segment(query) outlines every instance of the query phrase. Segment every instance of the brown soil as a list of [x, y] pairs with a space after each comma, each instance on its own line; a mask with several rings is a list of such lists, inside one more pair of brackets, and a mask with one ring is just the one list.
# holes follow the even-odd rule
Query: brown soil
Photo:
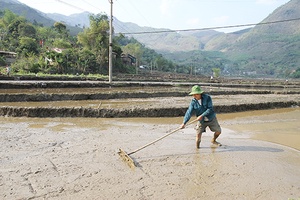
[[[129, 84], [137, 88], [130, 91], [128, 84], [122, 83], [113, 86], [96, 82], [46, 82], [17, 82], [2, 83], [0, 111], [0, 181], [0, 199], [49, 199], [53, 200], [112, 199], [257, 199], [300, 199], [300, 150], [299, 120], [300, 114], [299, 103], [300, 99], [299, 85], [273, 85], [269, 83], [263, 86], [258, 84], [238, 85], [227, 82], [227, 86], [214, 84], [203, 84], [204, 90], [212, 95], [222, 129], [222, 134], [219, 139], [223, 146], [217, 148], [209, 144], [213, 133], [208, 130], [203, 136], [200, 150], [195, 148], [195, 132], [192, 125], [185, 128], [142, 150], [131, 155], [139, 166], [132, 170], [118, 155], [118, 149], [130, 152], [178, 128], [182, 121], [182, 117], [191, 99], [187, 94], [192, 83], [169, 87], [170, 84], [160, 83], [155, 86], [143, 83]], [[123, 91], [119, 96], [107, 98], [110, 90], [113, 94]], [[18, 96], [27, 97], [25, 101], [11, 101]], [[81, 87], [86, 91], [78, 92]], [[72, 90], [77, 83], [77, 89]], [[91, 93], [92, 88], [97, 90]], [[273, 108], [289, 107], [284, 109]], [[252, 110], [248, 112], [240, 111]]]
[[[209, 131], [203, 135], [200, 149], [195, 148], [195, 133], [192, 125], [171, 135], [164, 139], [132, 155], [139, 167], [131, 169], [122, 161], [117, 153], [119, 148], [129, 152], [158, 138], [177, 128], [182, 121], [182, 117], [172, 118], [116, 118], [112, 119], [96, 118], [18, 118], [0, 117], [0, 198], [5, 200], [16, 199], [45, 199], [58, 200], [107, 199], [235, 199], [300, 199], [300, 161], [299, 108], [269, 110], [222, 114], [218, 115], [223, 132], [219, 139], [223, 146], [216, 148], [209, 143], [213, 133]], [[288, 147], [295, 144], [298, 149]], [[291, 140], [298, 141], [292, 145]]]

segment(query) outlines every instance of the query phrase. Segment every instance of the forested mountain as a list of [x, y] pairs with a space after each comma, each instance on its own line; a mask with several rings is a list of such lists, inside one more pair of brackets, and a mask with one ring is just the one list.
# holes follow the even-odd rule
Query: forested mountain
[[[122, 33], [129, 37], [133, 37], [148, 47], [157, 51], [166, 52], [189, 51], [203, 49], [205, 43], [211, 39], [223, 33], [215, 31], [214, 30], [208, 31], [179, 32], [180, 33], [167, 29], [160, 29], [148, 27], [141, 27], [136, 24], [128, 22], [121, 22], [115, 18], [114, 23], [115, 33]], [[143, 34], [126, 34], [128, 33], [145, 33]], [[161, 32], [163, 33], [156, 33]]]
[[71, 26], [84, 28], [85, 27], [89, 27], [90, 25], [89, 15], [90, 17], [91, 13], [87, 12], [81, 12], [83, 13], [72, 14], [68, 16], [62, 15], [63, 14], [53, 13], [47, 13], [46, 16], [56, 21], [63, 22]]
[[0, 3], [0, 10], [3, 10], [8, 9], [14, 13], [16, 13], [21, 16], [24, 16], [25, 18], [33, 23], [35, 22], [36, 23], [42, 24], [45, 26], [51, 26], [53, 25], [55, 21], [50, 18], [47, 17], [41, 12], [31, 8], [26, 5], [21, 3], [16, 0], [1, 0]]
[[[150, 34], [135, 36], [137, 39], [159, 51], [168, 58], [182, 65], [190, 66], [195, 73], [211, 73], [211, 68], [220, 68], [223, 75], [254, 76], [287, 77], [291, 76], [295, 77], [299, 77], [300, 69], [300, 0], [292, 0], [278, 8], [259, 24], [255, 27], [227, 34], [214, 31], [195, 31], [187, 32], [155, 34]], [[182, 36], [188, 36], [189, 38]]]
[[[211, 68], [220, 68], [224, 75], [242, 75], [280, 77], [288, 77], [292, 75], [299, 76], [300, 66], [300, 0], [292, 0], [278, 8], [258, 25], [252, 28], [226, 34], [215, 31], [196, 31], [144, 34], [132, 35], [147, 46], [159, 51], [168, 58], [176, 62], [193, 68], [194, 73], [211, 73]], [[139, 28], [131, 25], [132, 29], [128, 29], [132, 32], [154, 32], [159, 30], [145, 27]]]
[[[138, 54], [139, 49], [148, 48], [147, 52], [154, 50], [173, 61], [174, 71], [180, 71], [186, 73], [201, 73], [211, 75], [212, 69], [216, 68], [221, 71], [221, 75], [236, 76], [259, 76], [282, 77], [296, 77], [300, 76], [300, 0], [292, 0], [277, 9], [261, 22], [264, 25], [258, 25], [252, 28], [232, 33], [224, 33], [212, 30], [206, 31], [196, 31], [176, 32], [166, 29], [157, 29], [149, 27], [141, 27], [136, 24], [128, 22], [124, 23], [115, 18], [114, 21], [114, 27], [115, 37], [119, 37], [119, 32], [130, 38], [123, 44], [128, 45], [128, 41], [133, 37], [133, 43], [131, 49], [134, 49], [138, 55], [143, 55], [142, 50]], [[42, 16], [54, 19], [76, 27], [77, 28], [88, 27], [90, 13], [81, 13], [69, 16], [65, 16], [58, 14], [45, 14], [35, 11], [37, 16]], [[0, 6], [0, 10], [6, 7], [13, 10], [16, 6], [11, 7], [7, 2], [14, 3], [18, 1], [12, 0], [2, 0]], [[147, 59], [143, 59], [143, 65], [151, 65], [156, 62], [151, 57]], [[29, 14], [24, 16], [37, 24], [43, 23], [37, 19], [43, 17], [34, 17], [29, 18]], [[25, 14], [28, 7], [19, 8], [16, 12]], [[122, 48], [126, 53], [130, 52], [127, 48], [123, 48], [121, 43]], [[144, 34], [129, 34], [129, 33], [147, 32]], [[142, 42], [142, 46], [138, 45], [137, 41]], [[148, 33], [162, 31], [164, 33]], [[163, 69], [162, 65], [157, 67]]]
[[[12, 72], [24, 74], [32, 73], [36, 74], [40, 73], [47, 74], [82, 74], [86, 75], [90, 74], [103, 75], [108, 75], [108, 60], [109, 55], [108, 51], [109, 45], [109, 18], [106, 14], [89, 15], [89, 22], [90, 26], [85, 28], [75, 36], [70, 34], [70, 31], [63, 22], [56, 22], [51, 26], [45, 26], [41, 23], [31, 22], [23, 16], [19, 16], [8, 9], [5, 9], [0, 12], [0, 68], [0, 74], [3, 74], [3, 67], [11, 64]], [[174, 71], [175, 66], [174, 63], [167, 60], [161, 55], [143, 45], [133, 38], [127, 38], [122, 35], [118, 35], [113, 38], [112, 46], [113, 54], [113, 73], [136, 73], [137, 66], [147, 64], [153, 62], [154, 63], [153, 69], [160, 71]], [[10, 63], [6, 62], [6, 55], [16, 55], [16, 62]], [[12, 54], [7, 52], [15, 52]]]
[[[7, 9], [19, 15], [24, 17], [28, 20], [34, 24], [37, 24], [45, 26], [53, 26], [53, 25], [55, 22], [56, 21], [51, 18], [50, 18], [45, 14], [26, 5], [19, 2], [20, 1], [14, 0], [1, 0], [0, 3], [0, 11]], [[70, 34], [73, 35], [77, 35], [82, 29], [77, 27], [66, 24], [67, 28], [70, 30]]]
[[292, 73], [300, 67], [300, 0], [291, 0], [291, 1], [282, 6], [277, 9], [261, 22], [264, 25], [258, 25], [251, 29], [247, 32], [240, 35], [235, 33], [223, 35], [213, 39], [208, 42], [205, 47], [205, 50], [210, 51], [219, 51], [224, 53], [226, 57], [238, 65], [240, 70], [245, 71], [262, 74], [287, 76]]

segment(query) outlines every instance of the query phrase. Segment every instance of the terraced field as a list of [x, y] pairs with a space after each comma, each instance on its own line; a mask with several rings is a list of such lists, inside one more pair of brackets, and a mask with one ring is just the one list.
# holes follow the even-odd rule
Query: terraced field
[[60, 82], [50, 81], [46, 82], [28, 81], [21, 81], [17, 82], [11, 82], [1, 83], [2, 89], [0, 89], [0, 115], [5, 116], [48, 117], [168, 117], [183, 116], [191, 98], [188, 94], [192, 85], [197, 84], [201, 85], [205, 92], [211, 95], [214, 102], [215, 110], [220, 113], [224, 113], [241, 111], [291, 107], [300, 105], [300, 84], [242, 84], [228, 83], [224, 84], [216, 83], [188, 83], [156, 82], [117, 82], [113, 84], [109, 84], [104, 82], [92, 81], [85, 82], [71, 81]]

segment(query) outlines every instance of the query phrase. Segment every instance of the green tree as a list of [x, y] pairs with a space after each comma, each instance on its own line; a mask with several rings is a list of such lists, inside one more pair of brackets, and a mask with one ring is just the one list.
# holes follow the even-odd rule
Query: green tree
[[291, 75], [292, 78], [300, 78], [300, 67], [298, 67]]
[[91, 15], [90, 18], [90, 27], [85, 29], [84, 32], [78, 34], [78, 42], [86, 49], [91, 51], [95, 56], [98, 66], [99, 64], [99, 69], [98, 71], [102, 72], [107, 71], [107, 67], [103, 67], [108, 65], [108, 54], [109, 24], [107, 15], [103, 15], [99, 14], [97, 15]]
[[100, 69], [96, 67], [97, 65], [96, 57], [95, 56], [91, 50], [84, 49], [80, 51], [79, 50], [78, 59], [77, 72], [85, 74], [94, 73], [101, 73]]
[[213, 73], [214, 77], [219, 78], [217, 77], [221, 77], [220, 76], [221, 69], [219, 68], [212, 68]]
[[19, 32], [19, 35], [25, 37], [23, 36], [34, 38], [36, 38], [36, 32], [37, 32], [34, 26], [28, 23], [21, 23], [18, 28]]
[[39, 72], [40, 71], [38, 63], [38, 59], [35, 54], [30, 53], [29, 52], [27, 56], [22, 58], [23, 59], [17, 59], [16, 61], [13, 65], [13, 71], [16, 72], [24, 73], [25, 74], [30, 72], [35, 73]]
[[69, 31], [64, 23], [60, 22], [55, 22], [53, 26], [55, 31], [59, 34], [55, 37], [58, 38], [65, 39], [69, 39], [70, 36]]
[[67, 48], [71, 48], [72, 46], [69, 41], [62, 39], [55, 39], [53, 43], [53, 45], [54, 47], [66, 49]]
[[125, 54], [129, 54], [134, 56], [137, 60], [139, 66], [140, 64], [143, 53], [143, 49], [141, 44], [139, 43], [130, 43], [128, 44], [122, 48], [122, 49]]
[[27, 56], [28, 56], [29, 53], [37, 54], [38, 52], [38, 47], [36, 39], [28, 37], [20, 37], [19, 40], [20, 40], [19, 45], [18, 49], [17, 47], [17, 52], [20, 54]]
[[6, 65], [6, 59], [2, 56], [0, 56], [0, 67], [2, 65]]
[[19, 27], [23, 25], [25, 24], [23, 23], [27, 23], [26, 22], [25, 18], [18, 17], [20, 18], [17, 18], [11, 22], [8, 26], [8, 32], [10, 36], [16, 38], [20, 36], [20, 34]]
[[6, 27], [10, 24], [17, 18], [19, 17], [11, 11], [6, 9], [5, 11], [4, 9], [4, 14], [1, 15], [3, 15], [2, 20], [1, 20]]
[[61, 22], [55, 22], [53, 26], [54, 26], [54, 27], [57, 32], [63, 34], [61, 33], [66, 33], [67, 29], [66, 30], [66, 25]]

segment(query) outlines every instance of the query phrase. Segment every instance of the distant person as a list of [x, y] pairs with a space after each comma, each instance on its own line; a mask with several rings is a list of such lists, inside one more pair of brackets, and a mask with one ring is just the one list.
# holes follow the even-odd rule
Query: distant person
[[201, 137], [203, 132], [205, 132], [206, 128], [208, 126], [213, 133], [214, 131], [214, 135], [211, 141], [214, 145], [222, 146], [221, 143], [217, 142], [216, 140], [219, 136], [221, 133], [221, 128], [216, 117], [216, 113], [214, 112], [213, 105], [211, 97], [207, 94], [206, 95], [200, 86], [196, 85], [194, 86], [193, 86], [189, 95], [192, 95], [193, 97], [184, 117], [183, 124], [179, 127], [184, 128], [186, 124], [194, 113], [196, 116], [198, 121], [195, 130], [196, 128], [196, 148], [200, 148]]
[[9, 76], [10, 76], [10, 67], [8, 66], [6, 66], [6, 75]]

